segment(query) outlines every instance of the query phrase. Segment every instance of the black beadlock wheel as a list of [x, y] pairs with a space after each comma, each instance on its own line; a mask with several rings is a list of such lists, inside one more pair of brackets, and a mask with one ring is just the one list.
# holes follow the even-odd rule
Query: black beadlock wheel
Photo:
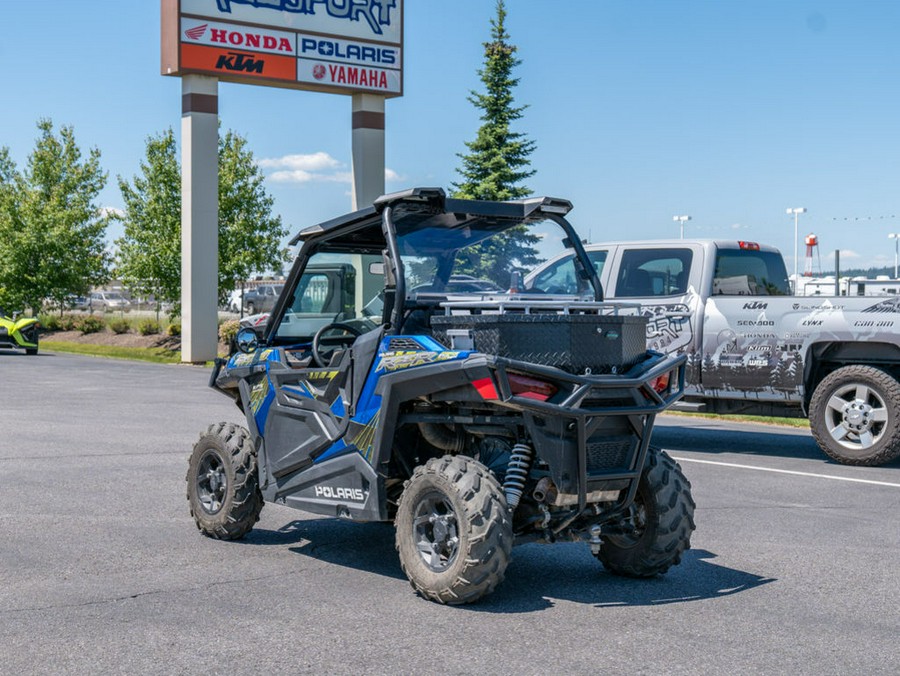
[[479, 462], [466, 456], [445, 456], [427, 461], [425, 465], [416, 468], [401, 497], [396, 516], [396, 546], [402, 568], [414, 589], [425, 598], [441, 603], [457, 605], [474, 602], [493, 591], [502, 580], [509, 561], [513, 541], [511, 521], [501, 487], [489, 470]]
[[650, 447], [646, 464], [640, 480], [634, 501], [621, 521], [604, 527], [601, 536], [602, 543], [597, 557], [608, 571], [618, 575], [643, 578], [659, 575], [680, 562], [683, 552], [690, 548], [690, 536], [695, 527], [693, 517], [695, 506], [690, 490], [690, 484], [675, 461], [661, 449]]
[[820, 447], [829, 457], [842, 464], [871, 466], [886, 463], [900, 456], [900, 383], [890, 374], [876, 367], [853, 365], [837, 369], [824, 378], [816, 388], [810, 402], [809, 416], [811, 432]]
[[236, 540], [246, 535], [258, 520], [264, 502], [258, 484], [258, 473], [256, 453], [247, 430], [237, 425], [226, 423], [220, 423], [210, 426], [195, 445], [190, 459], [186, 478], [188, 499], [191, 513], [199, 530], [205, 535], [217, 539]]

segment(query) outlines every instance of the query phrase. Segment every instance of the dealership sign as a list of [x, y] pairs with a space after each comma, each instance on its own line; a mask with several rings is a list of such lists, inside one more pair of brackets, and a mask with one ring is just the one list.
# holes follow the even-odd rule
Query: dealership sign
[[402, 0], [162, 0], [162, 74], [167, 75], [201, 74], [215, 76], [219, 80], [339, 93], [370, 92], [390, 97], [402, 95]]

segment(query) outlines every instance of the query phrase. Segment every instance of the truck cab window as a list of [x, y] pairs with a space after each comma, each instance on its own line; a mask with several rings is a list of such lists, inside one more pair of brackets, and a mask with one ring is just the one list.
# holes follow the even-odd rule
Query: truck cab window
[[667, 248], [663, 249], [631, 249], [623, 253], [616, 284], [616, 297], [643, 297], [684, 295], [687, 291], [688, 279], [692, 258], [692, 250], [685, 248]]
[[[532, 291], [558, 295], [580, 295], [593, 292], [585, 280], [579, 279], [577, 274], [573, 256], [569, 255], [550, 265], [534, 277], [526, 286], [526, 291]], [[607, 250], [592, 250], [588, 249], [587, 254], [599, 278], [600, 277], [607, 257]]]
[[782, 257], [777, 252], [767, 251], [731, 249], [720, 249], [717, 254], [715, 275], [713, 281], [712, 295], [757, 295], [780, 296], [791, 295], [790, 285]]

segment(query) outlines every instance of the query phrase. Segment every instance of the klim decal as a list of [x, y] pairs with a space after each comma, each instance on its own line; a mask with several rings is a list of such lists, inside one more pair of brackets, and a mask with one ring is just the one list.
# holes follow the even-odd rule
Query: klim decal
[[218, 9], [225, 13], [231, 13], [233, 5], [242, 5], [298, 14], [315, 15], [319, 11], [323, 11], [333, 18], [366, 22], [374, 34], [383, 35], [383, 26], [391, 26], [391, 15], [397, 4], [396, 0], [217, 0]]

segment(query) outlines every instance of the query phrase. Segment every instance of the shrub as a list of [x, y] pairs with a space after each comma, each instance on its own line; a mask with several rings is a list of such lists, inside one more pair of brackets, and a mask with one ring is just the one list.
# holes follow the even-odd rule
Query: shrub
[[219, 333], [220, 341], [226, 344], [230, 345], [240, 328], [240, 324], [238, 320], [228, 320], [223, 322], [219, 327]]
[[64, 331], [80, 330], [80, 323], [81, 317], [68, 313], [70, 314], [65, 314], [59, 317], [59, 328]]
[[50, 313], [51, 314], [43, 314], [39, 316], [39, 321], [42, 328], [48, 331], [58, 331], [61, 327], [61, 319], [58, 315]]
[[160, 324], [155, 320], [147, 318], [148, 319], [142, 319], [138, 324], [138, 331], [141, 336], [157, 335], [160, 331]]
[[109, 320], [108, 325], [109, 329], [116, 334], [120, 335], [123, 334], [128, 333], [131, 327], [129, 321], [123, 318], [116, 318]]
[[166, 335], [170, 337], [176, 337], [181, 336], [181, 328], [182, 330], [181, 322], [171, 322], [166, 329]]
[[74, 319], [74, 328], [80, 331], [84, 334], [96, 333], [101, 331], [106, 327], [103, 318], [92, 315], [86, 315], [86, 316]]

